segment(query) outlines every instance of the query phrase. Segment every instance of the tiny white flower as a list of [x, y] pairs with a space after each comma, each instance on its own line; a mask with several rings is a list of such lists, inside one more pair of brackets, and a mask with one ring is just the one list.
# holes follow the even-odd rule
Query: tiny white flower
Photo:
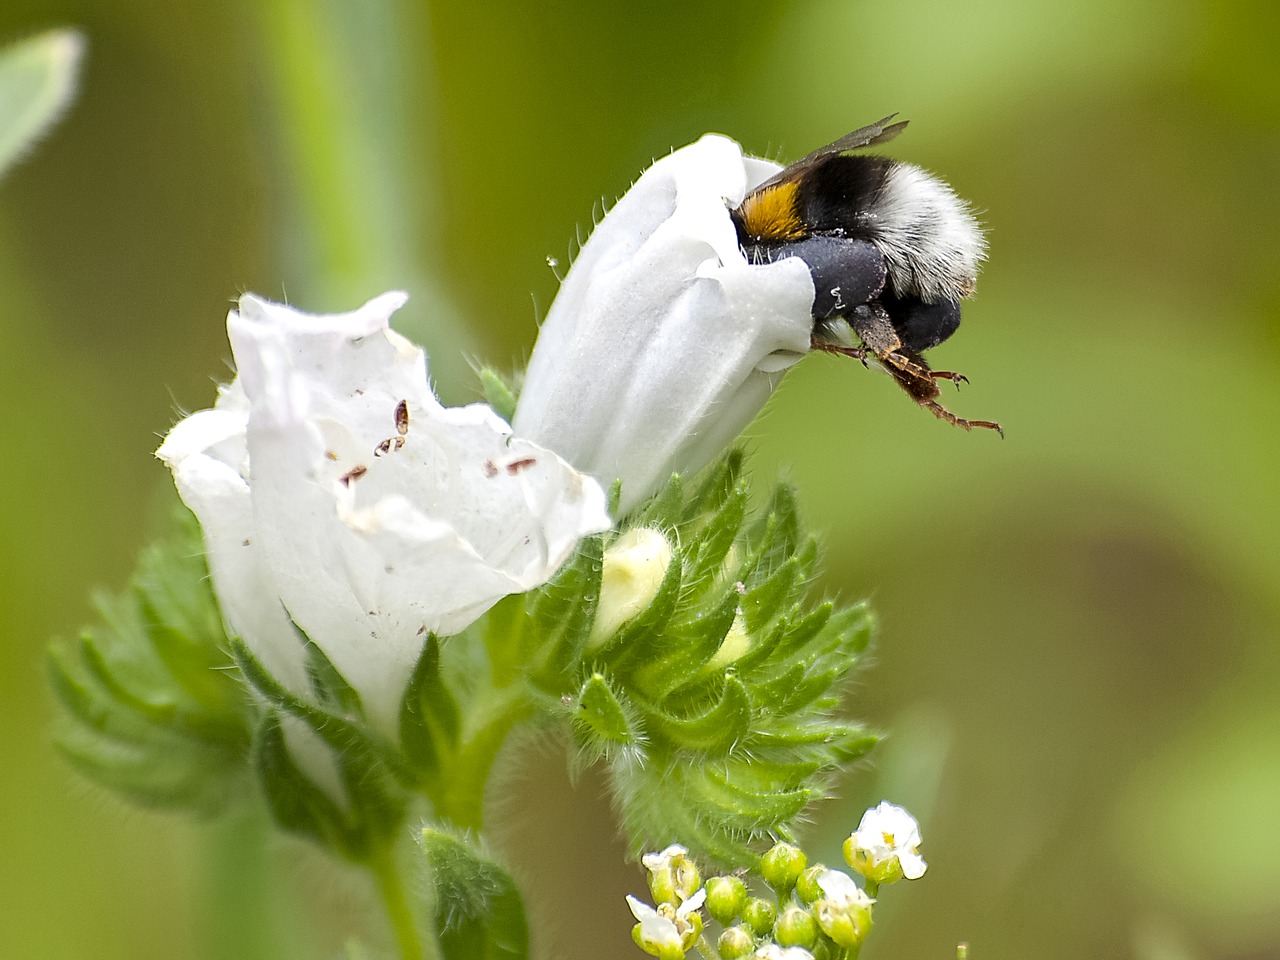
[[852, 949], [862, 942], [870, 931], [872, 923], [871, 910], [875, 901], [846, 874], [833, 870], [826, 870], [816, 880], [824, 896], [813, 904], [813, 915], [823, 932], [844, 948]]
[[813, 960], [813, 955], [809, 950], [798, 946], [782, 947], [774, 943], [768, 943], [757, 949], [753, 956], [757, 960]]
[[746, 262], [728, 209], [780, 168], [744, 157], [738, 144], [712, 134], [654, 163], [596, 228], [567, 275], [540, 331], [514, 418], [516, 433], [555, 449], [578, 468], [607, 484], [622, 480], [620, 509], [623, 514], [656, 491], [672, 472], [691, 473], [711, 462], [752, 420], [788, 368], [810, 350], [814, 285], [807, 265], [795, 257], [760, 266]]
[[699, 890], [676, 908], [667, 903], [660, 904], [656, 909], [630, 895], [625, 898], [638, 924], [633, 931], [633, 939], [645, 951], [664, 960], [683, 957], [702, 931], [702, 921], [697, 912], [705, 901], [705, 891]]
[[372, 721], [394, 733], [399, 699], [428, 631], [447, 636], [461, 631], [503, 596], [543, 584], [568, 557], [581, 537], [609, 527], [602, 488], [543, 447], [518, 438], [486, 405], [444, 408], [431, 392], [422, 350], [388, 328], [389, 317], [407, 297], [388, 292], [349, 314], [316, 317], [246, 294], [226, 321], [238, 377], [220, 390], [215, 406], [187, 417], [174, 427], [156, 454], [171, 468], [181, 497], [202, 524], [215, 589], [229, 626], [280, 680], [299, 693], [307, 691], [303, 654], [289, 618], [316, 643], [358, 693]]
[[835, 870], [827, 870], [817, 878], [817, 883], [825, 898], [841, 908], [855, 907], [864, 908], [873, 905], [875, 901], [845, 873]]
[[675, 861], [684, 859], [688, 853], [687, 848], [678, 844], [672, 844], [660, 852], [644, 854], [642, 858], [642, 865], [652, 873], [671, 869]]
[[845, 858], [853, 868], [877, 883], [891, 882], [901, 877], [911, 880], [917, 879], [925, 873], [928, 866], [917, 850], [922, 842], [917, 821], [903, 808], [883, 800], [878, 806], [865, 812], [856, 831], [844, 843]]
[[696, 863], [689, 856], [686, 848], [678, 844], [672, 844], [659, 853], [646, 854], [642, 858], [642, 864], [650, 872], [649, 883], [651, 892], [658, 903], [683, 904], [696, 895], [695, 890], [700, 893], [701, 879]]
[[[644, 948], [655, 955], [659, 955], [657, 951], [663, 949], [681, 949], [681, 937], [674, 920], [664, 915], [658, 910], [629, 894], [626, 899], [633, 915], [640, 925], [639, 937], [644, 941]], [[650, 950], [650, 945], [656, 949]]]

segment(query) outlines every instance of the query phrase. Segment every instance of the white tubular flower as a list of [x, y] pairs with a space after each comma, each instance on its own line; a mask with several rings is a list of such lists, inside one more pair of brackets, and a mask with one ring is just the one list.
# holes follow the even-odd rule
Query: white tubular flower
[[394, 732], [399, 700], [428, 630], [447, 636], [461, 631], [503, 596], [537, 587], [555, 572], [582, 537], [610, 526], [601, 487], [543, 447], [511, 436], [511, 429], [485, 405], [444, 408], [431, 393], [423, 351], [388, 328], [389, 317], [407, 298], [395, 291], [378, 297], [350, 314], [314, 317], [246, 294], [228, 318], [228, 332], [239, 376], [220, 391], [216, 404], [177, 423], [156, 454], [172, 469], [180, 495], [202, 524], [215, 589], [229, 626], [282, 682], [302, 694], [306, 689], [303, 653], [289, 618], [319, 647], [361, 696], [367, 715], [387, 733]]
[[728, 209], [780, 168], [744, 157], [736, 142], [711, 134], [652, 165], [595, 229], [564, 281], [538, 336], [514, 419], [516, 432], [551, 448], [606, 485], [622, 479], [620, 511], [624, 513], [652, 494], [674, 472], [693, 473], [713, 460], [754, 418], [787, 368], [810, 350], [814, 288], [808, 266], [796, 257], [761, 266], [746, 263]]
[[917, 850], [922, 841], [917, 821], [903, 808], [884, 800], [878, 806], [865, 812], [856, 831], [845, 841], [843, 849], [846, 860], [852, 867], [877, 884], [893, 882], [902, 877], [913, 881], [924, 875], [928, 866]]

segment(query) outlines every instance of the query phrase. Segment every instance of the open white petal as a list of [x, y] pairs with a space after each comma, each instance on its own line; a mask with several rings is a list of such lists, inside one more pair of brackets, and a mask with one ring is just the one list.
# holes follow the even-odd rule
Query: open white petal
[[388, 328], [389, 314], [404, 302], [404, 294], [390, 292], [345, 315], [312, 316], [247, 295], [227, 321], [239, 377], [214, 407], [178, 423], [157, 453], [172, 468], [181, 494], [203, 524], [218, 596], [230, 625], [281, 680], [300, 681], [302, 654], [290, 617], [359, 692], [371, 719], [392, 733], [401, 692], [428, 632], [457, 634], [501, 597], [543, 584], [567, 558], [581, 537], [609, 527], [602, 488], [544, 448], [512, 437], [510, 427], [485, 406], [445, 409], [430, 390], [423, 351]]

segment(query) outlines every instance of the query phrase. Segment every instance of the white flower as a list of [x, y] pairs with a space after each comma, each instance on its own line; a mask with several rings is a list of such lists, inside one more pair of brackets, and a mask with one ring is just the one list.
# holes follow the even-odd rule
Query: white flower
[[875, 901], [845, 873], [835, 870], [826, 870], [817, 878], [817, 883], [825, 898], [840, 908], [856, 907], [861, 908], [870, 907]]
[[696, 940], [702, 929], [701, 920], [696, 914], [705, 900], [705, 890], [699, 890], [676, 908], [664, 903], [656, 909], [630, 895], [625, 898], [638, 924], [633, 933], [633, 938], [639, 946], [651, 955], [666, 959], [684, 956], [687, 949]]
[[774, 943], [768, 943], [757, 949], [753, 956], [757, 960], [813, 960], [813, 955], [809, 950], [798, 946], [782, 947]]
[[687, 858], [688, 851], [686, 847], [678, 844], [672, 844], [660, 852], [644, 854], [641, 859], [642, 865], [652, 873], [669, 870], [677, 863]]
[[878, 806], [865, 812], [856, 831], [844, 843], [845, 858], [853, 868], [877, 883], [892, 882], [900, 877], [913, 880], [923, 876], [927, 867], [925, 860], [919, 855], [918, 848], [922, 842], [917, 821], [903, 808], [884, 800]]
[[692, 473], [713, 460], [752, 420], [788, 368], [810, 350], [814, 289], [808, 266], [796, 257], [761, 266], [746, 263], [728, 210], [779, 167], [744, 157], [737, 143], [711, 134], [651, 166], [595, 229], [566, 278], [539, 333], [514, 419], [516, 433], [555, 449], [578, 468], [607, 484], [622, 479], [620, 510], [625, 513], [655, 491], [673, 472]]
[[833, 870], [826, 870], [816, 880], [824, 896], [813, 904], [813, 915], [822, 931], [843, 948], [852, 949], [862, 942], [870, 931], [872, 923], [871, 909], [875, 901], [846, 874]]
[[388, 328], [389, 316], [407, 297], [388, 292], [349, 314], [315, 317], [246, 294], [226, 322], [239, 376], [221, 391], [214, 407], [189, 416], [174, 427], [156, 454], [171, 468], [181, 497], [202, 523], [214, 586], [229, 626], [280, 680], [299, 693], [307, 691], [302, 649], [289, 618], [316, 644], [361, 696], [366, 712], [386, 732], [394, 732], [399, 699], [427, 632], [457, 634], [504, 595], [530, 589], [546, 581], [571, 553], [580, 537], [609, 527], [602, 488], [541, 446], [511, 436], [511, 429], [484, 404], [445, 409], [430, 391], [423, 351]]

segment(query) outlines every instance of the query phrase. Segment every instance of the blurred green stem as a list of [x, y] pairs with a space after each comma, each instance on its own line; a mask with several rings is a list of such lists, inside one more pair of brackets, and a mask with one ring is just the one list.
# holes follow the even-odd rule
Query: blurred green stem
[[398, 947], [402, 960], [436, 960], [436, 950], [421, 937], [415, 917], [415, 913], [392, 850], [385, 850], [368, 864], [375, 877], [380, 897], [386, 910]]
[[309, 944], [301, 943], [288, 929], [289, 921], [282, 919], [284, 913], [268, 852], [268, 825], [261, 816], [252, 814], [230, 816], [217, 821], [207, 835], [206, 856], [208, 889], [206, 918], [208, 937], [201, 938], [209, 945], [207, 956], [212, 960], [273, 960], [310, 954]]
[[277, 186], [286, 220], [284, 251], [303, 289], [285, 288], [289, 296], [306, 298], [305, 309], [343, 311], [386, 289], [405, 289], [413, 298], [402, 313], [400, 326], [420, 326], [433, 361], [433, 380], [470, 376], [463, 355], [476, 352], [472, 338], [427, 265], [439, 260], [419, 225], [439, 222], [433, 199], [439, 192], [432, 157], [434, 108], [431, 98], [430, 44], [421, 12], [402, 0], [371, 0], [356, 4], [333, 0], [278, 0], [243, 5], [261, 41], [260, 61], [275, 108], [269, 132], [279, 156]]

